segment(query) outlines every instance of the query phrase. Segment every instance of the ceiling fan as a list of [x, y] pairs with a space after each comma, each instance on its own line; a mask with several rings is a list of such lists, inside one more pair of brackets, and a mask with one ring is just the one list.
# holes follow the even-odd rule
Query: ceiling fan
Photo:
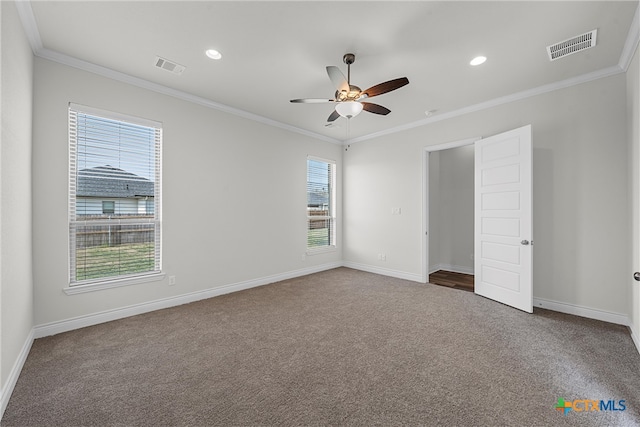
[[385, 115], [389, 114], [390, 110], [383, 106], [373, 103], [363, 101], [363, 100], [392, 91], [408, 84], [409, 80], [405, 77], [398, 78], [375, 85], [365, 90], [361, 90], [358, 86], [351, 85], [350, 80], [350, 67], [355, 61], [355, 55], [349, 52], [343, 56], [343, 61], [347, 66], [347, 79], [337, 66], [327, 66], [326, 68], [329, 78], [336, 88], [335, 99], [324, 99], [314, 98], [294, 99], [289, 102], [296, 103], [336, 103], [335, 109], [327, 119], [328, 122], [332, 122], [341, 116], [349, 119], [356, 116], [363, 110], [374, 114]]

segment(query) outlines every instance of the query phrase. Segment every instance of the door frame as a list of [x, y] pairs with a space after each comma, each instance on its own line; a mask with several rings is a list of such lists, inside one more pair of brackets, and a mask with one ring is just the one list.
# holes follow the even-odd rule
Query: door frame
[[431, 152], [439, 151], [466, 146], [471, 145], [483, 137], [474, 137], [455, 141], [428, 146], [423, 148], [422, 185], [423, 208], [422, 213], [422, 283], [428, 283], [429, 275], [429, 245], [430, 241], [429, 226], [429, 157]]

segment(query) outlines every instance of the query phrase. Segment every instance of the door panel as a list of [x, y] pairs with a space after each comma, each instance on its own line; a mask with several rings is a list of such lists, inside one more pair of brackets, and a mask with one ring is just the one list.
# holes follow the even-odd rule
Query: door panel
[[533, 312], [532, 279], [532, 168], [531, 125], [476, 141], [475, 172], [475, 293], [528, 312]]

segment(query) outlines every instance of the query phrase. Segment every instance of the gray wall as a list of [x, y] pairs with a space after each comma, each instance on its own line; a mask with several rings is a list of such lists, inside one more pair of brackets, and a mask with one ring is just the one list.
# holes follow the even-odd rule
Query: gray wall
[[[35, 323], [39, 325], [224, 286], [332, 263], [340, 263], [342, 250], [303, 257], [306, 250], [306, 161], [308, 154], [337, 161], [338, 180], [342, 179], [342, 147], [238, 117], [39, 58], [35, 62], [34, 97], [34, 135], [33, 176], [34, 210], [33, 229], [39, 240], [33, 251]], [[163, 271], [176, 277], [177, 285], [169, 287], [167, 280], [69, 296], [61, 291], [68, 285], [68, 235], [67, 228], [68, 160], [67, 109], [70, 102], [163, 122]], [[337, 223], [337, 240], [341, 248], [341, 223]], [[342, 192], [338, 189], [338, 202]]]
[[14, 2], [1, 1], [0, 5], [1, 23], [0, 29], [2, 70], [0, 88], [1, 96], [0, 183], [0, 294], [0, 390], [6, 393], [9, 377], [23, 349], [28, 349], [33, 322], [32, 267], [32, 238], [31, 163], [33, 55], [19, 19]]
[[[409, 130], [353, 144], [344, 155], [344, 171], [345, 223], [356, 225], [346, 227], [344, 256], [346, 263], [383, 269], [417, 279], [421, 277], [424, 252], [422, 246], [422, 168], [424, 147], [480, 136], [489, 136], [529, 124], [533, 130], [533, 177], [534, 277], [533, 292], [535, 297], [625, 315], [628, 311], [628, 282], [625, 268], [628, 263], [628, 212], [626, 79], [624, 73], [612, 76]], [[402, 207], [401, 220], [389, 214], [390, 206]], [[370, 248], [386, 251], [386, 261], [378, 260]]]

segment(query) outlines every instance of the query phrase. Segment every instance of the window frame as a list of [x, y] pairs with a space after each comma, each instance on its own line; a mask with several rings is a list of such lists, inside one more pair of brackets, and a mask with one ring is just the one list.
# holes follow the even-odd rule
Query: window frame
[[[312, 255], [335, 251], [337, 248], [336, 236], [337, 236], [336, 228], [337, 220], [336, 192], [337, 188], [337, 168], [335, 160], [309, 155], [306, 157], [306, 207], [305, 205], [306, 213], [306, 255]], [[313, 161], [325, 163], [331, 166], [330, 173], [331, 175], [329, 181], [330, 186], [329, 197], [329, 214], [324, 216], [309, 215], [308, 203], [309, 167], [309, 161]], [[320, 246], [309, 246], [309, 239], [308, 235], [310, 228], [309, 223], [311, 219], [319, 220], [326, 220], [330, 222], [330, 227], [329, 244]]]
[[[162, 267], [162, 159], [163, 134], [162, 123], [155, 121], [129, 115], [77, 104], [69, 103], [68, 108], [68, 141], [69, 147], [68, 218], [69, 236], [68, 247], [68, 286], [62, 290], [69, 295], [147, 282], [163, 280], [165, 276]], [[78, 220], [76, 207], [77, 195], [78, 151], [77, 117], [79, 113], [106, 119], [155, 129], [154, 152], [154, 212], [151, 221], [140, 221], [154, 224], [153, 230], [154, 236], [154, 269], [147, 271], [136, 273], [81, 280], [76, 280], [75, 276], [76, 268], [76, 227], [84, 221]]]

